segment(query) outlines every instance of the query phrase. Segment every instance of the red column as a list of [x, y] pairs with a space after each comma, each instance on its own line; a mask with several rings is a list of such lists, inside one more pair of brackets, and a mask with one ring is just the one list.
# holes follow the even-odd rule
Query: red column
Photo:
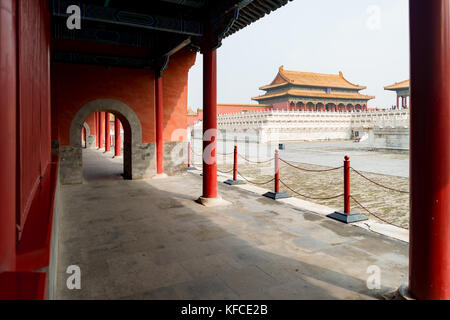
[[120, 120], [115, 116], [114, 128], [115, 130], [115, 143], [114, 141], [115, 149], [115, 155], [116, 157], [121, 155], [121, 135], [120, 124]]
[[111, 149], [111, 145], [110, 128], [110, 113], [106, 112], [105, 113], [105, 152], [109, 152]]
[[96, 112], [94, 113], [95, 119], [95, 129], [96, 143], [96, 147], [99, 148], [99, 131], [98, 120], [99, 122], [98, 117], [98, 112]]
[[103, 148], [104, 129], [104, 114], [103, 112], [99, 112], [98, 118], [99, 136], [99, 147], [100, 149]]
[[16, 146], [17, 142], [16, 129], [16, 114], [17, 106], [16, 94], [18, 89], [16, 85], [17, 81], [16, 66], [17, 66], [16, 43], [16, 1], [12, 0], [1, 1], [0, 10], [0, 67], [1, 65], [0, 80], [1, 114], [0, 137], [1, 144], [0, 163], [0, 202], [1, 206], [0, 213], [0, 274], [4, 271], [13, 271], [15, 267], [16, 237]]
[[163, 80], [161, 75], [157, 71], [155, 74], [155, 95], [156, 103], [155, 107], [156, 135], [156, 154], [157, 170], [157, 174], [164, 174], [163, 161]]
[[[411, 105], [423, 106], [423, 108], [411, 108], [411, 147], [410, 174], [411, 198], [410, 219], [409, 292], [416, 299], [450, 299], [450, 104], [450, 0], [427, 1], [410, 0]], [[433, 112], [422, 112], [424, 108], [430, 108]]]
[[216, 51], [208, 48], [204, 50], [203, 57], [203, 104], [204, 108], [203, 121], [203, 198], [217, 198], [217, 167], [216, 150], [217, 144], [216, 140], [217, 134], [217, 62]]
[[234, 156], [233, 173], [233, 180], [236, 181], [237, 179], [238, 172], [236, 171], [238, 171], [237, 167], [238, 155], [237, 150], [237, 146], [234, 146]]
[[82, 142], [86, 142], [86, 130], [84, 126], [82, 128]]

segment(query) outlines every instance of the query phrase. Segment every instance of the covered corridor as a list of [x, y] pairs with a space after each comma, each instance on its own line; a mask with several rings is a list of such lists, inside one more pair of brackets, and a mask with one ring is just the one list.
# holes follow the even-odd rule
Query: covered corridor
[[[117, 170], [113, 165], [103, 166], [104, 161], [95, 158], [107, 156], [94, 150], [84, 150], [84, 161], [91, 164], [85, 168], [85, 185], [63, 185], [59, 203], [65, 207], [59, 223], [59, 239], [57, 299], [365, 299], [380, 298], [399, 287], [406, 280], [408, 263], [406, 243], [381, 236], [354, 226], [347, 226], [313, 213], [267, 199], [258, 194], [233, 188], [219, 182], [219, 191], [224, 199], [233, 202], [231, 206], [212, 209], [197, 205], [194, 201], [201, 190], [201, 177], [192, 172], [162, 180], [116, 180], [107, 178], [116, 176]], [[68, 290], [66, 286], [66, 268], [70, 265], [80, 265], [82, 277], [82, 290]], [[381, 268], [382, 287], [378, 290], [369, 290], [366, 283], [368, 276], [367, 269], [375, 264]]]

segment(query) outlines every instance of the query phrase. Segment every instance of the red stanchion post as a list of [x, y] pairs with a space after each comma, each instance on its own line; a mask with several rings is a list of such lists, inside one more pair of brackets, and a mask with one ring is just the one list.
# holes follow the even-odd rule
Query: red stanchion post
[[345, 156], [344, 161], [344, 213], [349, 214], [350, 214], [351, 210], [350, 203], [350, 195], [351, 197], [350, 188], [350, 158], [347, 156]]
[[237, 179], [238, 173], [238, 168], [237, 164], [238, 160], [238, 151], [237, 146], [234, 146], [234, 153], [233, 172], [233, 178], [231, 181], [230, 179], [225, 181], [224, 183], [230, 185], [237, 185], [246, 184], [246, 182], [241, 180], [239, 180]]
[[233, 180], [236, 181], [237, 179], [237, 146], [234, 146], [234, 156], [233, 173]]
[[361, 221], [368, 220], [368, 218], [360, 214], [359, 212], [351, 211], [350, 202], [351, 197], [350, 180], [350, 169], [351, 171], [350, 163], [350, 159], [347, 155], [344, 158], [344, 211], [337, 211], [327, 216], [333, 219], [343, 222], [347, 224]]
[[277, 148], [275, 151], [275, 192], [276, 194], [279, 193], [279, 152]]
[[274, 167], [275, 171], [274, 180], [274, 192], [268, 192], [263, 196], [270, 198], [274, 200], [288, 198], [292, 197], [289, 194], [280, 192], [279, 189], [279, 168], [280, 170], [279, 163], [279, 150], [277, 149], [275, 150]]

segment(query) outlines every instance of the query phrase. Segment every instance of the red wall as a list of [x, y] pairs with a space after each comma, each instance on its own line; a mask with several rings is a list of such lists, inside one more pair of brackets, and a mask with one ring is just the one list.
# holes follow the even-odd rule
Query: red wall
[[20, 218], [20, 225], [23, 225], [40, 184], [40, 177], [44, 175], [51, 158], [50, 117], [49, 54], [50, 37], [49, 14], [46, 6], [48, 1], [29, 1], [23, 0], [18, 2], [20, 11], [19, 34], [19, 78], [20, 92], [19, 97], [20, 147], [19, 151], [20, 157]]
[[254, 112], [271, 110], [271, 107], [254, 105], [249, 105], [251, 106], [245, 105], [222, 105], [218, 104], [217, 107], [217, 114], [227, 114], [240, 113], [244, 111], [250, 112]]
[[[10, 0], [0, 0], [0, 7], [0, 75], [1, 117], [0, 136], [2, 147], [2, 154], [0, 162], [0, 272], [7, 270], [16, 270], [16, 239], [31, 230], [34, 226], [25, 224], [27, 217], [43, 209], [41, 204], [47, 201], [42, 191], [42, 181], [46, 181], [51, 171], [50, 107], [49, 51], [50, 35], [48, 1]], [[16, 235], [16, 225], [21, 229]], [[18, 247], [22, 242], [18, 241]]]
[[90, 134], [92, 135], [96, 135], [96, 128], [97, 124], [95, 120], [95, 113], [92, 113], [85, 122], [88, 124], [90, 130]]
[[2, 151], [0, 154], [0, 201], [1, 205], [0, 218], [0, 273], [9, 270], [14, 270], [15, 266], [15, 242], [16, 202], [16, 124], [16, 43], [15, 16], [15, 0], [2, 0], [0, 3], [0, 74], [1, 120], [2, 124], [0, 127], [0, 141], [2, 145]]
[[[119, 100], [132, 108], [141, 122], [143, 143], [155, 142], [155, 133], [154, 118], [155, 114], [154, 74], [152, 70], [117, 68], [110, 68], [95, 66], [55, 63], [52, 67], [52, 98], [53, 108], [57, 108], [58, 135], [60, 145], [69, 145], [69, 134], [71, 122], [77, 111], [87, 103], [95, 99], [108, 98]], [[171, 57], [169, 62], [168, 69], [164, 71], [163, 81], [164, 89], [164, 101], [163, 137], [164, 141], [171, 141], [172, 132], [176, 129], [186, 128], [186, 122], [188, 71], [195, 62], [195, 53], [185, 50]]]
[[[235, 105], [231, 105], [217, 104], [217, 114], [227, 114], [240, 113], [244, 111], [250, 112], [254, 112], [272, 110], [272, 107], [268, 106], [248, 105], [241, 105], [237, 104]], [[197, 111], [197, 115], [188, 115], [187, 117], [188, 125], [191, 125], [198, 121], [203, 119], [203, 112], [201, 109]]]

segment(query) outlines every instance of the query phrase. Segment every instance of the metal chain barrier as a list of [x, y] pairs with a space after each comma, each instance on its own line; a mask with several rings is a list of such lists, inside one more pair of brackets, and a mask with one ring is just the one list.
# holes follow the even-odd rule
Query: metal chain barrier
[[376, 185], [383, 188], [393, 191], [406, 194], [409, 194], [409, 192], [407, 191], [400, 190], [385, 186], [379, 183], [378, 183], [362, 174], [362, 173], [358, 171], [352, 167], [350, 168], [356, 173], [363, 178]]
[[352, 196], [349, 197], [360, 207], [368, 213], [381, 221], [385, 223], [402, 229], [407, 230], [409, 230], [408, 229], [390, 222], [384, 219], [373, 213], [364, 206], [357, 200]]
[[289, 166], [302, 171], [309, 172], [314, 172], [318, 173], [323, 172], [336, 171], [334, 170], [342, 169], [343, 167], [343, 166], [327, 169], [320, 169], [322, 170], [316, 169], [318, 170], [311, 169], [307, 169], [296, 166], [288, 162], [287, 161], [280, 158], [280, 162], [281, 161]]
[[252, 181], [249, 180], [238, 171], [238, 175], [244, 179], [246, 181], [252, 184], [259, 185], [264, 185], [272, 182], [276, 179], [274, 178], [273, 178], [270, 180], [266, 182], [261, 183]]
[[223, 174], [228, 174], [234, 171], [234, 169], [232, 169], [228, 171], [222, 171], [218, 169], [217, 170], [217, 171]]
[[[275, 181], [275, 195], [279, 195], [279, 183], [296, 195], [309, 200], [323, 200], [323, 201], [336, 199], [344, 196], [344, 214], [350, 214], [350, 199], [352, 200], [362, 209], [379, 220], [387, 224], [406, 230], [408, 229], [395, 224], [388, 221], [373, 213], [352, 196], [350, 192], [350, 170], [352, 170], [360, 176], [370, 182], [385, 189], [406, 194], [409, 192], [385, 186], [367, 177], [357, 170], [351, 167], [348, 155], [345, 157], [344, 166], [326, 169], [308, 169], [297, 166], [283, 159], [279, 159], [278, 150], [275, 151], [275, 157], [264, 161], [253, 161], [248, 159], [237, 152], [237, 148], [236, 145], [233, 153], [222, 154], [218, 153], [218, 155], [226, 156], [234, 154], [234, 167], [228, 171], [222, 171], [218, 169], [216, 170], [223, 174], [228, 174], [234, 172], [233, 180], [236, 180], [237, 175], [250, 184], [259, 185], [266, 185]], [[307, 172], [320, 173], [338, 170], [344, 168], [344, 193], [335, 196], [327, 197], [310, 197], [295, 190], [279, 178], [279, 165], [278, 161], [281, 161], [287, 165], [298, 170]], [[275, 161], [275, 177], [265, 182], [258, 182], [252, 181], [245, 177], [242, 173], [237, 170], [237, 155], [249, 163], [258, 164], [263, 164]], [[193, 155], [197, 155], [192, 149]]]
[[302, 194], [294, 190], [290, 187], [284, 182], [280, 178], [280, 183], [286, 187], [289, 190], [295, 194], [305, 198], [307, 199], [314, 200], [330, 200], [338, 198], [343, 196], [345, 194], [340, 194], [336, 196], [324, 198], [320, 198], [310, 197]]
[[244, 160], [250, 163], [259, 164], [263, 164], [271, 162], [275, 159], [274, 158], [263, 161], [253, 161], [246, 158], [240, 154], [238, 154], [240, 158], [241, 157]]
[[229, 156], [234, 154], [234, 152], [228, 153], [222, 153], [216, 152], [216, 155], [219, 156]]

